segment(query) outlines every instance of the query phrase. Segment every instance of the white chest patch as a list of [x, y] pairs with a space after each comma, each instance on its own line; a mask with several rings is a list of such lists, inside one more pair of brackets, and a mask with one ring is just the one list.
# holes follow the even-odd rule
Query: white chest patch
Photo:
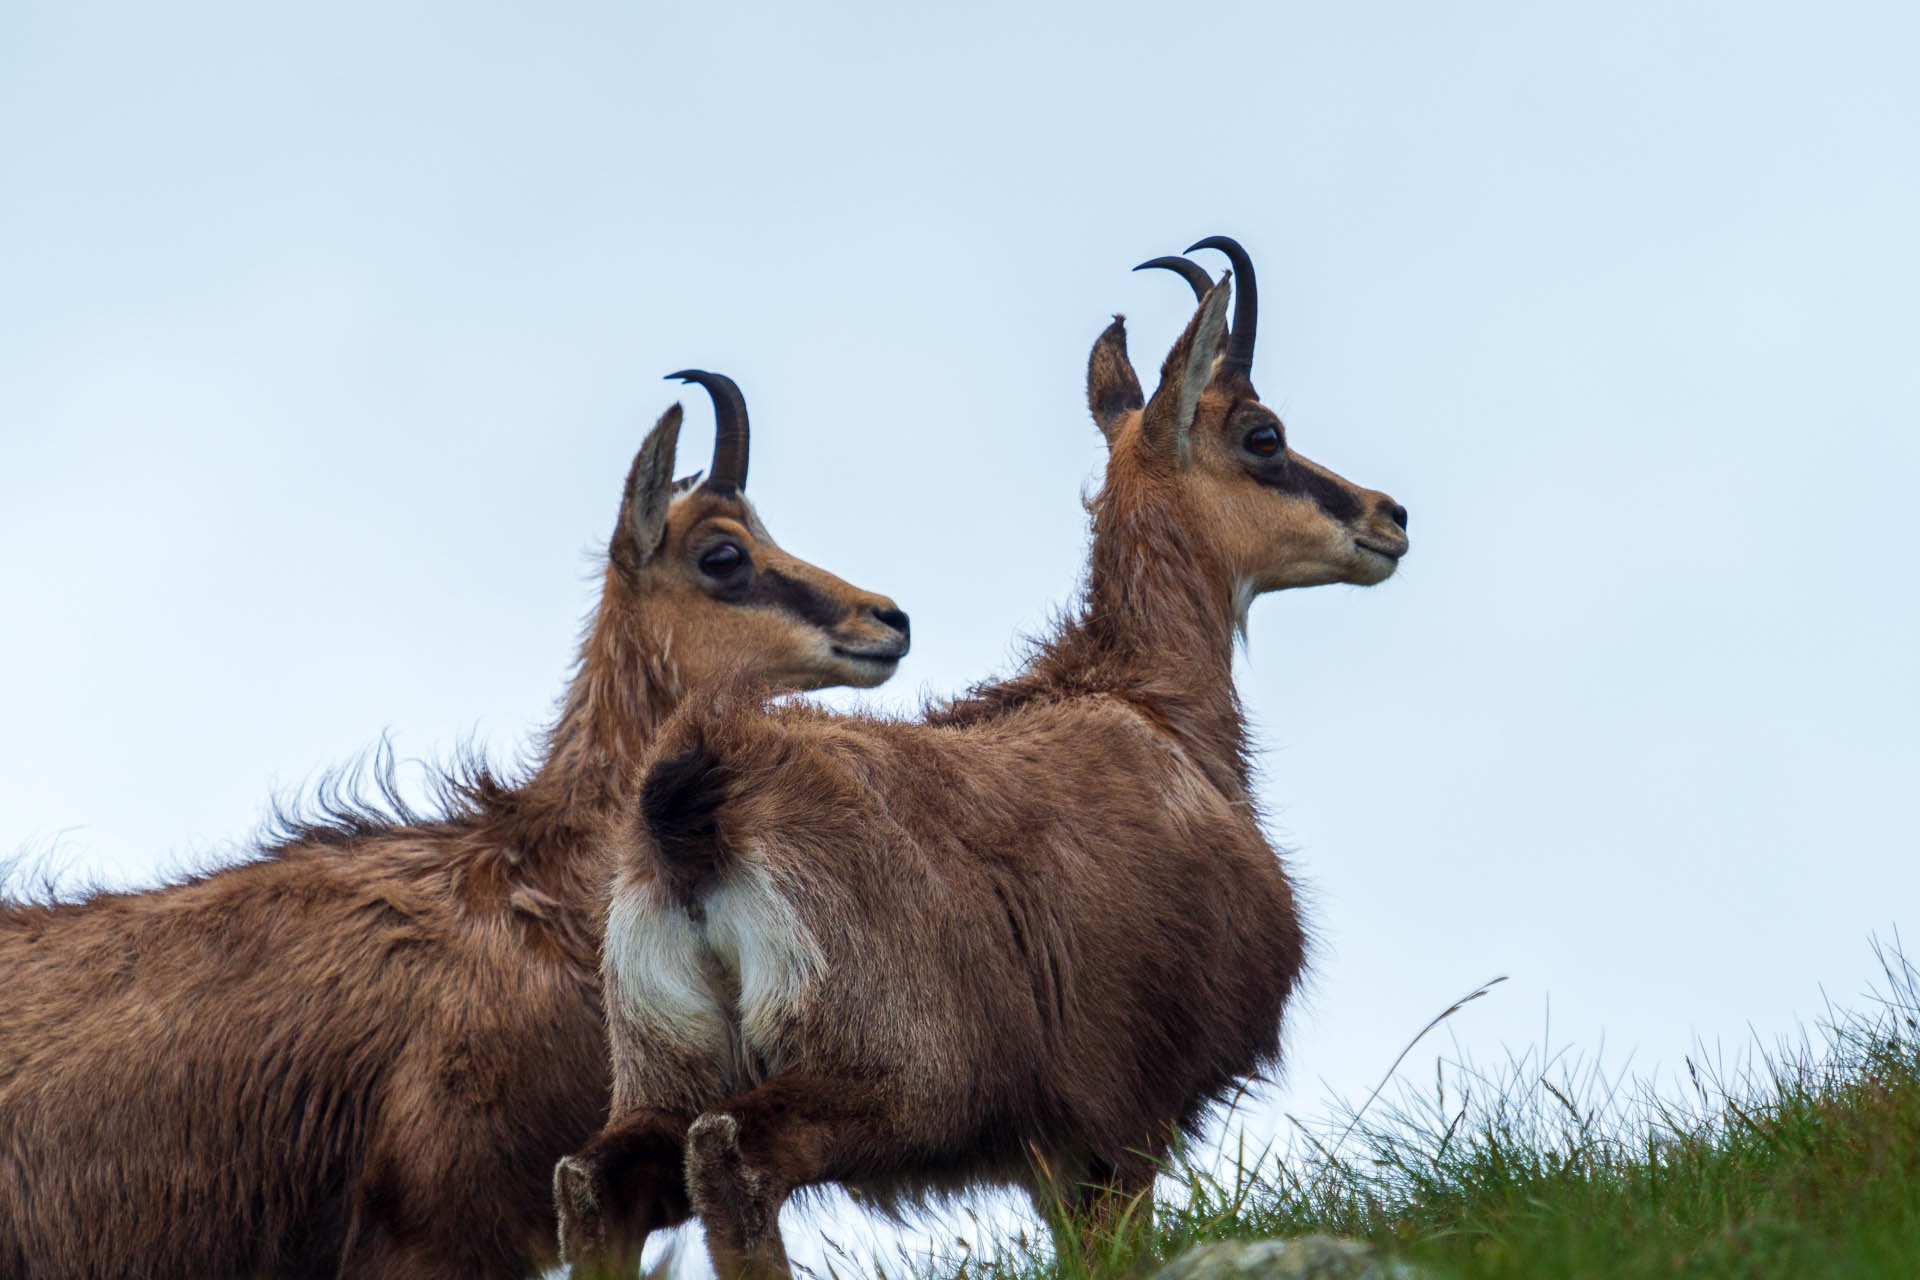
[[748, 1087], [786, 1067], [782, 1028], [790, 1024], [824, 974], [825, 962], [816, 942], [762, 863], [750, 853], [739, 859], [701, 905], [704, 920], [698, 921], [651, 882], [615, 896], [608, 919], [607, 957], [626, 1019], [684, 1053], [704, 1060], [727, 1079], [729, 1092]]
[[1248, 619], [1251, 605], [1257, 594], [1251, 581], [1242, 579], [1234, 584], [1232, 605], [1234, 630], [1239, 641], [1245, 646], [1248, 636]]

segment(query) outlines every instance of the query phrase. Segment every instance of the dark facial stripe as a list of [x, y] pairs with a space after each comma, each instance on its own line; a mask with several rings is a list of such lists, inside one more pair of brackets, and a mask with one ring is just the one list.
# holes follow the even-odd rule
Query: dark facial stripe
[[1321, 472], [1297, 465], [1288, 467], [1299, 479], [1300, 491], [1311, 497], [1318, 507], [1331, 518], [1344, 524], [1351, 524], [1359, 518], [1363, 509], [1361, 503], [1351, 489]]
[[1240, 457], [1244, 466], [1260, 482], [1280, 492], [1307, 497], [1328, 517], [1343, 524], [1352, 524], [1364, 511], [1360, 500], [1350, 487], [1311, 467], [1284, 450], [1269, 458], [1261, 458], [1246, 449], [1244, 442], [1248, 433], [1261, 425], [1283, 430], [1279, 419], [1262, 405], [1242, 402], [1232, 410], [1227, 420], [1230, 445]]
[[1249, 472], [1261, 483], [1280, 492], [1309, 498], [1327, 517], [1344, 524], [1352, 524], [1361, 516], [1364, 506], [1351, 488], [1283, 453], [1272, 458], [1243, 462]]
[[713, 593], [720, 599], [746, 607], [773, 608], [792, 615], [812, 625], [825, 628], [838, 622], [849, 612], [844, 604], [804, 581], [775, 570], [738, 574], [739, 581], [730, 583]]

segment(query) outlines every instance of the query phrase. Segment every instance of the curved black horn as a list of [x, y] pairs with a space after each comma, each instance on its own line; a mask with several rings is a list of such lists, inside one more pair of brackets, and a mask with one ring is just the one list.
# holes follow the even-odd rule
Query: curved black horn
[[669, 374], [667, 378], [700, 385], [707, 391], [713, 402], [716, 419], [716, 434], [712, 466], [704, 483], [706, 488], [718, 491], [743, 491], [747, 480], [749, 448], [748, 415], [743, 396], [735, 382], [727, 376], [689, 368]]
[[1183, 277], [1193, 289], [1197, 301], [1203, 300], [1213, 284], [1211, 277], [1203, 267], [1189, 259], [1177, 256], [1163, 256], [1146, 261], [1131, 269], [1135, 271], [1156, 268], [1174, 271]]
[[1205, 248], [1220, 250], [1229, 260], [1235, 277], [1235, 309], [1230, 338], [1223, 363], [1227, 366], [1236, 367], [1243, 374], [1250, 375], [1256, 332], [1258, 302], [1254, 271], [1248, 254], [1238, 242], [1226, 236], [1210, 236], [1188, 247], [1188, 253]]

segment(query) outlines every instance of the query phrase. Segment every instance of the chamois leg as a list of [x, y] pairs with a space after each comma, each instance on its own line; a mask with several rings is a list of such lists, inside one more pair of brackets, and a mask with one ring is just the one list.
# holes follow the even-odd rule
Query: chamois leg
[[1121, 1232], [1144, 1234], [1151, 1229], [1153, 1210], [1152, 1193], [1159, 1166], [1158, 1160], [1144, 1153], [1130, 1153], [1118, 1163], [1097, 1158], [1089, 1161], [1084, 1180], [1078, 1185], [1070, 1205], [1071, 1216], [1078, 1231], [1081, 1254], [1091, 1272], [1103, 1270], [1104, 1255], [1111, 1250]]
[[716, 1270], [723, 1280], [788, 1280], [790, 1272], [778, 1223], [779, 1210], [793, 1190], [809, 1185], [872, 1173], [886, 1157], [884, 1108], [859, 1083], [789, 1072], [698, 1117], [687, 1132], [686, 1181], [693, 1209], [702, 1219]]
[[553, 1170], [561, 1259], [579, 1277], [607, 1274], [629, 1274], [636, 1267], [647, 1238], [653, 1230], [678, 1225], [691, 1215], [683, 1173], [687, 1124], [682, 1118], [649, 1108], [611, 1123], [579, 1152], [562, 1158]]

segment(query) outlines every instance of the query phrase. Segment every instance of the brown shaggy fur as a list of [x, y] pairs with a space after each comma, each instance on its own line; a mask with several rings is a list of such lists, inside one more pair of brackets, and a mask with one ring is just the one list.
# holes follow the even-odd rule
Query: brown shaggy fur
[[1212, 377], [1228, 286], [1215, 288], [1169, 357], [1154, 401], [1143, 406], [1116, 320], [1090, 361], [1089, 399], [1112, 444], [1082, 608], [1016, 677], [908, 724], [730, 699], [693, 699], [663, 731], [637, 814], [622, 832], [606, 952], [615, 1095], [608, 1129], [559, 1169], [566, 1254], [590, 1256], [594, 1232], [577, 1227], [569, 1196], [602, 1221], [610, 1198], [638, 1229], [699, 1213], [721, 1274], [784, 1274], [776, 1214], [791, 1190], [832, 1180], [887, 1197], [981, 1181], [1039, 1186], [1049, 1172], [1091, 1213], [1144, 1192], [1170, 1140], [1279, 1054], [1282, 1011], [1304, 965], [1304, 937], [1290, 881], [1257, 822], [1230, 662], [1246, 598], [1273, 586], [1384, 579], [1405, 546], [1403, 510], [1291, 454], [1263, 457], [1247, 442], [1278, 421], [1239, 375]]
[[[904, 614], [779, 549], [742, 498], [672, 483], [678, 405], [650, 433], [633, 466], [598, 610], [543, 762], [524, 786], [506, 787], [483, 774], [452, 786], [445, 816], [397, 823], [351, 808], [299, 829], [252, 861], [148, 892], [104, 893], [73, 904], [0, 906], [0, 1277], [518, 1277], [551, 1260], [555, 1225], [549, 1188], [554, 1161], [589, 1137], [604, 1117], [608, 1083], [598, 954], [609, 865], [586, 835], [600, 818], [631, 805], [638, 762], [688, 682], [743, 671], [780, 685], [877, 684], [894, 664], [832, 651], [905, 652]], [[702, 576], [698, 558], [728, 539], [750, 563], [722, 584]], [[809, 618], [764, 599], [804, 600]]]

